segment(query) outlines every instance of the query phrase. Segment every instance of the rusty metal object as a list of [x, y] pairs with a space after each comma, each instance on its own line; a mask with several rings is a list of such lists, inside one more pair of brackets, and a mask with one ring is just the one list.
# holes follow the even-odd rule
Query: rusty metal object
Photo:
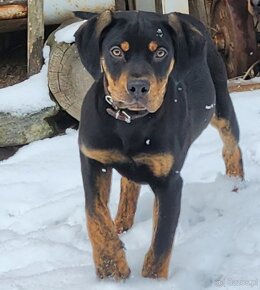
[[256, 61], [257, 57], [257, 47], [256, 38], [252, 16], [248, 13], [246, 1], [230, 0], [215, 0], [212, 5], [211, 12], [211, 29], [213, 38], [225, 62], [229, 78], [232, 78], [245, 73], [250, 65]]
[[224, 34], [222, 32], [218, 32], [214, 34], [213, 39], [214, 42], [217, 47], [218, 50], [223, 52], [225, 51], [226, 43]]
[[22, 4], [26, 5], [27, 4], [27, 0], [0, 0], [0, 6], [12, 5]]
[[27, 15], [27, 10], [28, 12], [27, 5], [25, 4], [22, 4], [18, 5], [10, 5], [0, 6], [0, 20], [16, 19], [21, 18], [25, 18]]

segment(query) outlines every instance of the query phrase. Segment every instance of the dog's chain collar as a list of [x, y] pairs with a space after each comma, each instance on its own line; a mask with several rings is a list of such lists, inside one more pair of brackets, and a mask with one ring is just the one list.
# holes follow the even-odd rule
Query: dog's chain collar
[[126, 110], [128, 111], [120, 109], [115, 103], [107, 90], [106, 81], [104, 77], [104, 87], [106, 95], [105, 94], [105, 99], [107, 103], [111, 106], [110, 108], [106, 108], [106, 112], [111, 116], [118, 120], [123, 121], [129, 124], [131, 123], [131, 121], [136, 119], [141, 118], [145, 116], [150, 113], [147, 110], [136, 113], [131, 114], [131, 112], [130, 110]]
[[132, 120], [131, 116], [125, 112], [126, 111], [120, 109], [115, 105], [111, 96], [110, 95], [106, 95], [105, 98], [106, 102], [112, 106], [112, 108], [107, 108], [106, 111], [108, 114], [118, 120], [120, 120], [130, 124]]

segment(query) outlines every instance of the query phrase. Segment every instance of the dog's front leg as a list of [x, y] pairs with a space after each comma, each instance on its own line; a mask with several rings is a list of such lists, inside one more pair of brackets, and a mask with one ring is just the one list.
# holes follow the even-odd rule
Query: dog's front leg
[[145, 257], [142, 275], [149, 278], [168, 278], [168, 271], [172, 248], [173, 241], [178, 221], [180, 211], [182, 180], [178, 174], [167, 178], [167, 180], [152, 186], [151, 186], [155, 194], [154, 213], [154, 228], [152, 242], [150, 248]]
[[111, 181], [111, 175], [112, 171], [111, 168], [104, 168], [101, 163], [88, 158], [81, 153], [81, 167], [85, 193], [86, 209], [87, 227], [89, 236], [93, 249], [93, 256], [98, 277], [103, 278], [108, 277], [112, 277], [117, 280], [126, 278], [130, 275], [130, 270], [127, 264], [122, 242], [119, 239], [107, 205], [109, 197]]
[[121, 181], [121, 185], [120, 200], [117, 214], [115, 220], [115, 224], [117, 231], [119, 234], [125, 231], [126, 231], [132, 227], [137, 206], [137, 203], [140, 191], [141, 186], [130, 180], [122, 176]]

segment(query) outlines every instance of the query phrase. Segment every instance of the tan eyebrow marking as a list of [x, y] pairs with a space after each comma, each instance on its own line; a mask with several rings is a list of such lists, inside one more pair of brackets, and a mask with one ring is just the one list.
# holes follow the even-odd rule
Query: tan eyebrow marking
[[125, 41], [121, 43], [120, 46], [123, 51], [126, 52], [130, 49], [130, 46], [128, 42], [126, 41]]
[[151, 41], [148, 45], [148, 49], [152, 52], [156, 51], [156, 50], [158, 47], [158, 45], [156, 41]]

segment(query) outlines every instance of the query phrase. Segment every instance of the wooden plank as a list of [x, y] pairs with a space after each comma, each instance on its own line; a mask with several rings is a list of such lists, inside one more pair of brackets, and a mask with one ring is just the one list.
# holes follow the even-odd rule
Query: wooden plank
[[243, 83], [230, 83], [228, 87], [230, 93], [235, 92], [241, 92], [248, 91], [259, 90], [260, 88], [260, 83], [251, 83], [247, 84]]
[[205, 4], [207, 17], [207, 23], [210, 28], [211, 22], [211, 17], [213, 2], [213, 0], [205, 0]]
[[122, 10], [120, 11], [126, 10], [126, 4], [125, 0], [115, 0], [115, 9], [118, 10]]
[[25, 30], [27, 27], [27, 18], [22, 18], [20, 19], [4, 20], [0, 20], [0, 33], [16, 31], [21, 30]]
[[209, 25], [208, 20], [208, 15], [207, 6], [205, 0], [189, 0], [189, 3], [190, 13], [205, 24], [207, 26]]
[[155, 0], [155, 8], [156, 12], [161, 13], [163, 13], [162, 1], [160, 0]]
[[136, 10], [135, 0], [126, 0], [126, 9], [129, 10]]
[[20, 5], [24, 4], [27, 4], [27, 0], [0, 0], [0, 6], [15, 4], [19, 4], [17, 5], [22, 4]]
[[39, 72], [42, 66], [42, 52], [44, 37], [44, 28], [43, 5], [43, 0], [28, 0], [28, 16], [27, 39], [27, 70], [28, 77]]

